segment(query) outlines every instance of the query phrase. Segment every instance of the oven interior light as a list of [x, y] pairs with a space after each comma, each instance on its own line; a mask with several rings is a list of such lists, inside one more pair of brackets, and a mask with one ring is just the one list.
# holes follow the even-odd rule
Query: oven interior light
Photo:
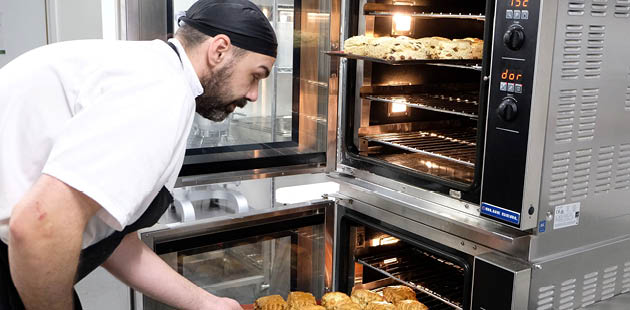
[[381, 245], [385, 245], [398, 243], [400, 240], [394, 237], [387, 237], [382, 239], [381, 240]]
[[387, 259], [383, 261], [383, 264], [386, 265], [390, 264], [397, 263], [397, 258], [390, 258], [392, 259]]
[[399, 113], [406, 112], [407, 110], [407, 105], [403, 103], [395, 102], [391, 104], [391, 113]]
[[398, 32], [407, 32], [411, 30], [411, 16], [409, 15], [402, 14], [396, 13], [398, 14], [394, 14], [393, 21], [394, 19], [395, 31]]

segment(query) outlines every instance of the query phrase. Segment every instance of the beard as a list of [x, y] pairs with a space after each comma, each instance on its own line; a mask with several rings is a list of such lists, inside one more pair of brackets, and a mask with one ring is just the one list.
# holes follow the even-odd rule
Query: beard
[[196, 98], [196, 112], [203, 117], [213, 121], [218, 122], [225, 120], [229, 114], [233, 112], [236, 107], [243, 108], [247, 104], [247, 100], [243, 98], [236, 100], [230, 99], [233, 98], [228, 82], [232, 75], [232, 65], [228, 64], [217, 71], [209, 77], [204, 77], [200, 81], [204, 90], [203, 94]]

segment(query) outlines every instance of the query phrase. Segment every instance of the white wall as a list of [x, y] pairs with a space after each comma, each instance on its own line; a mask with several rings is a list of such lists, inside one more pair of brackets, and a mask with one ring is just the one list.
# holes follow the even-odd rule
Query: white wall
[[86, 39], [103, 39], [102, 5], [100, 0], [48, 0], [49, 38], [50, 43], [73, 40]]
[[46, 27], [46, 9], [45, 0], [0, 0], [0, 67], [2, 67], [14, 58], [27, 51], [37, 47], [47, 44]]

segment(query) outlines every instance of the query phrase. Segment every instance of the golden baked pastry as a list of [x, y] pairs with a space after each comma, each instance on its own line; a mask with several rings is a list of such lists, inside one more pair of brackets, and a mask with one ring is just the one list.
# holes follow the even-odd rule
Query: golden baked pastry
[[329, 292], [331, 293], [327, 293], [322, 297], [322, 301], [321, 304], [328, 310], [337, 310], [337, 306], [351, 301], [350, 296], [349, 298], [346, 294], [339, 292]]
[[299, 310], [325, 310], [327, 309], [322, 306], [316, 305], [307, 305], [299, 308]]
[[368, 305], [367, 304], [373, 301], [385, 301], [385, 299], [380, 295], [371, 291], [363, 289], [353, 289], [351, 296], [352, 301], [358, 304], [363, 308], [364, 308]]
[[336, 306], [336, 310], [362, 310], [363, 307], [358, 304], [351, 301], [344, 303]]
[[401, 300], [403, 301], [399, 301], [396, 305], [396, 310], [428, 310], [427, 306], [415, 300]]
[[393, 304], [383, 301], [375, 301], [371, 302], [363, 309], [368, 310], [396, 310], [396, 308]]
[[302, 306], [313, 305], [317, 305], [316, 300], [314, 296], [310, 293], [304, 292], [290, 292], [287, 298], [287, 302], [290, 310], [300, 310]]
[[416, 300], [416, 295], [414, 291], [410, 288], [406, 286], [389, 286], [383, 289], [383, 295], [386, 301], [396, 304], [398, 301], [407, 300]]
[[370, 43], [373, 38], [366, 36], [356, 36], [350, 38], [345, 41], [344, 46], [344, 50], [346, 53], [353, 54], [361, 56], [368, 56], [368, 47]]
[[279, 295], [272, 295], [259, 298], [255, 301], [255, 310], [288, 310], [288, 305], [284, 299]]

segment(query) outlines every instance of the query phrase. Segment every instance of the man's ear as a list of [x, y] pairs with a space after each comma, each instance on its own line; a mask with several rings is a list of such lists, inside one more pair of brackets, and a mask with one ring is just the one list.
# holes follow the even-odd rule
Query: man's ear
[[226, 57], [232, 46], [231, 41], [229, 37], [223, 34], [215, 35], [211, 40], [208, 50], [208, 61], [210, 66], [214, 67], [221, 63]]

